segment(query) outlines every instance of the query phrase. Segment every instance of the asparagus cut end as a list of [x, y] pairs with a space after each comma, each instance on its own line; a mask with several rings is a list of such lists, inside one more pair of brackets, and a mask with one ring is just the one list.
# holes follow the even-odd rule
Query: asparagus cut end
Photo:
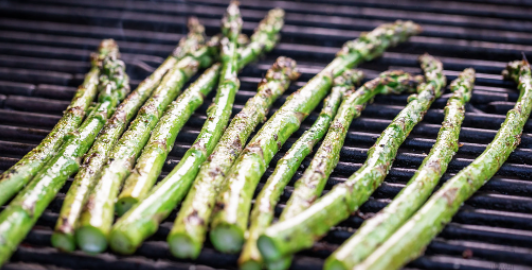
[[248, 260], [240, 265], [239, 269], [242, 270], [260, 270], [262, 269], [262, 265], [260, 262], [253, 260]]
[[267, 261], [276, 261], [282, 258], [282, 255], [272, 239], [268, 236], [264, 235], [262, 235], [258, 238], [257, 242], [257, 246], [261, 254], [265, 259]]
[[113, 251], [121, 254], [128, 255], [132, 254], [136, 251], [137, 247], [134, 243], [134, 242], [129, 236], [129, 235], [118, 230], [113, 230], [111, 231], [110, 238], [110, 246]]
[[73, 252], [76, 248], [74, 236], [70, 234], [61, 233], [57, 232], [52, 233], [51, 241], [53, 246], [58, 249], [65, 252]]
[[107, 239], [105, 235], [102, 231], [97, 228], [90, 226], [84, 226], [76, 230], [76, 241], [79, 247], [85, 252], [94, 254], [104, 252], [107, 248]]
[[324, 270], [348, 270], [348, 269], [342, 262], [335, 258], [329, 257], [325, 262], [325, 263], [323, 267]]
[[123, 197], [125, 198], [120, 198], [117, 202], [115, 206], [115, 210], [117, 214], [119, 217], [123, 215], [124, 214], [135, 205], [138, 201], [136, 198], [128, 197]]
[[268, 261], [266, 262], [268, 270], [285, 270], [289, 269], [290, 266], [292, 261], [292, 256], [287, 256], [275, 261]]
[[192, 238], [189, 235], [182, 233], [178, 234], [173, 234], [169, 235], [167, 242], [168, 242], [171, 253], [177, 258], [186, 259], [186, 258], [195, 259], [200, 255], [201, 249], [202, 244], [200, 243], [194, 242]]
[[244, 232], [234, 225], [228, 224], [220, 224], [213, 229], [210, 234], [210, 238], [212, 243], [217, 250], [226, 253], [236, 253], [240, 251], [244, 243]]

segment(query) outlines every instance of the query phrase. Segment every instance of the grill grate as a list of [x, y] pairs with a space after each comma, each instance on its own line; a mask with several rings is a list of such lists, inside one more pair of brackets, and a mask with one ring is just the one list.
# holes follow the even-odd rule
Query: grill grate
[[[399, 3], [389, 0], [375, 2], [368, 0], [313, 0], [304, 3], [254, 0], [241, 2], [245, 33], [249, 34], [268, 9], [282, 6], [287, 12], [282, 41], [273, 52], [241, 72], [241, 89], [237, 95], [233, 112], [238, 112], [254, 92], [261, 77], [277, 56], [284, 55], [297, 59], [302, 76], [273, 107], [278, 108], [288, 96], [327, 64], [343, 43], [380, 24], [398, 19], [412, 19], [424, 26], [424, 33], [385, 54], [379, 59], [361, 66], [369, 79], [390, 67], [420, 72], [416, 60], [418, 54], [428, 52], [441, 58], [449, 82], [463, 69], [471, 66], [477, 70], [477, 80], [472, 101], [468, 107], [460, 138], [463, 144], [444, 177], [444, 182], [479, 155], [493, 138], [504, 119], [506, 111], [513, 106], [518, 96], [515, 84], [501, 80], [500, 73], [507, 61], [519, 59], [522, 52], [532, 54], [532, 16], [532, 2], [499, 0], [455, 2], [410, 0]], [[219, 31], [219, 21], [227, 4], [226, 0], [193, 0], [184, 2], [101, 0], [86, 1], [50, 0], [17, 2], [4, 0], [0, 2], [0, 170], [5, 170], [35, 146], [55, 125], [89, 67], [89, 53], [94, 50], [102, 38], [117, 39], [134, 87], [160, 64], [186, 30], [186, 16], [197, 15], [210, 35]], [[532, 211], [532, 122], [527, 122], [520, 146], [492, 180], [468, 200], [453, 220], [429, 246], [425, 255], [408, 265], [408, 269], [532, 269]], [[109, 253], [91, 256], [78, 251], [70, 254], [58, 252], [50, 246], [50, 236], [70, 180], [7, 264], [1, 269], [118, 269], [235, 268], [237, 256], [217, 253], [208, 242], [196, 261], [179, 261], [171, 257], [165, 240], [175, 217], [175, 212], [161, 225], [159, 231], [144, 243], [134, 256], [119, 256]], [[449, 95], [443, 95], [432, 107], [421, 124], [417, 126], [403, 145], [386, 181], [358, 211], [334, 229], [311, 249], [302, 252], [296, 256], [292, 269], [320, 269], [324, 259], [366, 219], [389, 203], [411, 177], [434, 142], [443, 117], [443, 108]], [[343, 181], [360, 167], [366, 156], [367, 150], [406, 103], [406, 95], [379, 97], [352, 123], [340, 161], [326, 188]], [[208, 102], [197, 111], [180, 134], [163, 171], [163, 175], [171, 170], [194, 140], [205, 119], [205, 111], [210, 102], [208, 97]], [[271, 167], [316, 118], [318, 110], [303, 123], [303, 128], [290, 139], [272, 162]], [[293, 190], [293, 182], [287, 188], [276, 210], [278, 215]], [[302, 166], [308, 166], [310, 159], [306, 159]], [[263, 180], [272, 173], [270, 168]], [[294, 180], [303, 173], [301, 168]]]

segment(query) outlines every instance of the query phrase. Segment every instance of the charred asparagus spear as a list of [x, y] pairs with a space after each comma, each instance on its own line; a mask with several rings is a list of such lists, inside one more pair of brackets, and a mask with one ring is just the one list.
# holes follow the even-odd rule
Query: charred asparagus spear
[[[320, 194], [329, 175], [336, 165], [339, 159], [339, 152], [342, 146], [349, 127], [353, 119], [359, 116], [367, 103], [378, 94], [384, 94], [399, 93], [413, 88], [420, 79], [416, 79], [409, 74], [401, 71], [389, 71], [370, 81], [354, 92], [349, 92], [344, 99], [332, 124], [328, 129], [327, 135], [319, 149], [316, 153], [310, 165], [296, 184], [296, 188], [293, 194], [281, 216], [280, 222], [296, 215], [311, 204]], [[257, 230], [253, 230], [254, 222], [260, 222], [262, 214], [259, 209], [266, 209], [267, 198], [260, 195], [256, 200], [256, 205], [252, 214], [250, 231], [247, 243], [253, 245], [252, 249], [246, 247], [243, 254], [251, 253], [253, 255], [246, 260], [249, 265], [260, 265], [262, 258], [256, 246], [257, 237], [270, 225], [273, 215], [273, 209], [284, 187], [291, 178], [291, 174], [288, 179], [274, 186], [277, 193], [274, 201], [270, 202], [271, 208], [267, 214], [267, 223], [263, 223]], [[290, 262], [289, 258], [284, 258], [272, 268], [278, 269], [283, 265], [288, 268]], [[267, 182], [263, 190], [267, 193], [270, 186], [276, 183]]]
[[104, 125], [106, 120], [114, 111], [117, 105], [129, 91], [129, 80], [126, 74], [123, 62], [117, 59], [118, 51], [116, 44], [113, 40], [104, 40], [103, 45], [113, 49], [102, 61], [103, 68], [99, 86], [99, 104], [83, 123], [78, 130], [67, 135], [66, 140], [54, 156], [24, 189], [17, 196], [0, 215], [0, 238], [3, 242], [0, 246], [0, 265], [4, 263], [28, 233], [70, 175], [76, 173], [80, 166], [81, 159], [90, 147]]
[[82, 167], [76, 176], [69, 190], [66, 195], [52, 238], [52, 245], [64, 251], [73, 251], [75, 248], [74, 231], [77, 226], [79, 216], [86, 202], [89, 193], [98, 178], [101, 169], [107, 161], [109, 153], [111, 149], [144, 102], [146, 101], [156, 87], [163, 76], [179, 59], [183, 58], [186, 52], [196, 47], [199, 42], [203, 39], [203, 27], [196, 18], [190, 18], [188, 24], [190, 32], [188, 36], [180, 41], [178, 46], [174, 51], [159, 68], [143, 81], [139, 85], [136, 90], [132, 92], [118, 108], [111, 118], [107, 122], [102, 131], [87, 154]]
[[354, 84], [358, 84], [363, 77], [363, 72], [355, 70], [348, 70], [340, 76], [335, 78], [333, 87], [329, 96], [325, 99], [323, 108], [314, 124], [298, 139], [282, 159], [278, 161], [275, 171], [268, 179], [263, 189], [255, 201], [255, 205], [251, 213], [251, 223], [246, 242], [242, 253], [239, 260], [240, 269], [262, 269], [262, 259], [256, 245], [256, 239], [265, 227], [269, 226], [273, 218], [275, 205], [285, 186], [295, 173], [303, 160], [312, 150], [315, 144], [319, 142], [325, 134], [336, 112], [345, 93], [349, 92], [351, 88]]
[[368, 158], [361, 168], [344, 183], [337, 185], [328, 193], [311, 206], [293, 218], [278, 223], [270, 227], [258, 238], [258, 248], [267, 261], [274, 261], [308, 247], [327, 232], [330, 228], [346, 218], [359, 206], [368, 199], [371, 194], [383, 181], [393, 162], [399, 147], [416, 124], [420, 122], [434, 100], [441, 95], [441, 90], [445, 83], [441, 62], [429, 55], [425, 54], [419, 58], [424, 71], [427, 82], [419, 85], [417, 89], [417, 95], [409, 96], [409, 103], [396, 117], [381, 135], [375, 144], [368, 152]]
[[464, 106], [470, 99], [475, 77], [474, 69], [467, 69], [451, 84], [450, 88], [453, 93], [449, 99], [446, 107], [444, 120], [436, 141], [430, 152], [407, 185], [389, 205], [372, 218], [363, 223], [353, 236], [348, 240], [327, 259], [325, 269], [331, 270], [344, 269], [349, 270], [362, 261], [384, 242], [398, 228], [411, 216], [418, 210], [430, 195], [441, 177], [445, 172], [449, 163], [459, 148], [459, 134], [465, 111]]
[[289, 98], [285, 103], [262, 127], [246, 147], [231, 169], [227, 177], [224, 181], [225, 186], [217, 200], [217, 206], [213, 215], [212, 228], [210, 235], [213, 244], [222, 251], [235, 252], [241, 249], [244, 238], [252, 196], [260, 178], [264, 173], [270, 161], [284, 143], [299, 127], [308, 114], [313, 111], [330, 90], [333, 78], [340, 75], [346, 70], [364, 60], [369, 60], [380, 55], [388, 47], [406, 39], [410, 36], [419, 32], [419, 27], [411, 22], [399, 22], [383, 25], [371, 32], [363, 35], [357, 40], [346, 43], [336, 58], [294, 95]]
[[518, 84], [520, 95], [513, 109], [507, 113], [507, 117], [495, 137], [482, 154], [469, 165], [444, 184], [416, 213], [365, 260], [353, 269], [391, 269], [398, 269], [409, 261], [421, 255], [426, 247], [451, 219], [463, 203], [491, 178], [499, 169], [520, 143], [520, 139], [524, 126], [530, 115], [532, 107], [532, 77], [530, 65], [527, 60], [510, 62], [504, 74], [506, 78], [515, 80]]
[[17, 163], [0, 175], [0, 205], [4, 205], [33, 178], [50, 159], [59, 148], [63, 142], [67, 134], [77, 129], [81, 123], [89, 108], [93, 100], [98, 93], [97, 87], [101, 63], [108, 54], [114, 50], [109, 43], [102, 43], [97, 54], [92, 55], [91, 68], [87, 74], [83, 83], [78, 89], [72, 101], [60, 121], [54, 127], [50, 133], [40, 144], [21, 159]]
[[183, 204], [168, 238], [171, 252], [177, 257], [184, 258], [196, 258], [201, 250], [216, 196], [216, 192], [225, 175], [234, 161], [242, 151], [244, 144], [257, 125], [266, 118], [269, 109], [277, 98], [282, 95], [289, 85], [291, 80], [295, 80], [299, 75], [296, 69], [296, 62], [289, 58], [279, 57], [270, 70], [267, 71], [265, 79], [259, 84], [258, 93], [246, 103], [245, 107], [233, 119], [216, 146], [208, 161], [203, 163], [196, 179]]
[[138, 115], [111, 150], [108, 161], [101, 170], [99, 179], [89, 194], [86, 205], [80, 216], [79, 225], [75, 232], [76, 241], [82, 250], [94, 253], [101, 252], [106, 249], [108, 236], [113, 220], [115, 210], [114, 206], [119, 189], [124, 179], [129, 175], [142, 149], [148, 140], [152, 129], [153, 129], [169, 103], [176, 98], [184, 84], [197, 72], [198, 68], [209, 66], [212, 61], [211, 48], [206, 45], [199, 48], [193, 48], [171, 69], [166, 73], [152, 95], [140, 109]]
[[[157, 124], [149, 140], [138, 159], [134, 170], [127, 178], [125, 182], [124, 187], [118, 198], [116, 209], [119, 215], [121, 215], [131, 208], [134, 204], [143, 199], [153, 186], [159, 175], [166, 159], [174, 144], [176, 137], [183, 126], [192, 114], [203, 102], [203, 97], [207, 95], [213, 88], [218, 78], [220, 65], [215, 65], [213, 69], [207, 71], [200, 81], [190, 88], [166, 111], [164, 116]], [[231, 38], [222, 40], [226, 43], [231, 40], [232, 46], [236, 46], [236, 42], [241, 29], [242, 23], [237, 3], [233, 2], [229, 6], [226, 14], [222, 20], [222, 31], [226, 37]], [[224, 56], [231, 57], [229, 54]], [[223, 46], [229, 46], [227, 43]]]
[[[207, 113], [207, 120], [193, 145], [185, 154], [179, 163], [168, 176], [149, 192], [146, 198], [134, 206], [122, 217], [116, 223], [111, 234], [111, 246], [115, 251], [128, 254], [134, 252], [144, 239], [153, 234], [157, 229], [159, 224], [182, 199], [190, 187], [198, 172], [201, 165], [212, 152], [221, 136], [230, 116], [233, 102], [239, 82], [236, 76], [237, 69], [244, 66], [247, 60], [243, 62], [239, 61], [235, 64], [231, 58], [231, 63], [221, 74], [221, 83], [226, 86], [218, 87], [217, 95], [212, 106]], [[283, 18], [278, 16], [279, 12], [269, 12], [268, 17], [260, 23], [268, 24], [272, 27], [259, 26], [254, 35], [261, 31], [269, 31], [269, 36], [276, 36], [280, 29], [273, 27], [282, 25]], [[232, 42], [230, 46], [224, 46], [224, 55], [234, 55]], [[255, 59], [265, 50], [255, 51]]]

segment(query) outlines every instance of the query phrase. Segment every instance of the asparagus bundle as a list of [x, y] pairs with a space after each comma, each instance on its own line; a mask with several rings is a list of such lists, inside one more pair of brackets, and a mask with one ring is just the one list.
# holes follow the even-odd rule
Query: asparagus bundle
[[185, 38], [181, 39], [178, 46], [161, 66], [142, 82], [139, 85], [136, 90], [131, 93], [117, 109], [111, 118], [107, 122], [102, 131], [87, 154], [82, 167], [76, 176], [69, 190], [66, 195], [52, 238], [52, 245], [64, 251], [73, 251], [75, 248], [74, 231], [77, 226], [79, 216], [86, 202], [89, 193], [98, 178], [101, 169], [107, 161], [111, 148], [116, 142], [128, 124], [135, 115], [139, 109], [156, 87], [163, 76], [178, 60], [184, 57], [185, 53], [196, 47], [199, 42], [203, 39], [203, 27], [196, 18], [190, 18], [188, 24], [190, 34]]
[[285, 103], [263, 126], [246, 147], [241, 155], [232, 167], [225, 181], [226, 185], [218, 199], [212, 223], [212, 228], [210, 236], [213, 243], [224, 243], [232, 249], [228, 250], [220, 246], [214, 246], [224, 251], [238, 251], [243, 241], [253, 192], [271, 160], [286, 140], [300, 127], [301, 123], [306, 117], [319, 103], [327, 94], [331, 87], [333, 78], [340, 75], [347, 69], [364, 60], [369, 60], [380, 55], [388, 47], [406, 39], [420, 31], [419, 26], [411, 22], [403, 22], [399, 21], [394, 24], [388, 24], [380, 26], [372, 32], [364, 34], [355, 41], [347, 42], [334, 60], [323, 70], [319, 73], [294, 95], [289, 98]]
[[[137, 161], [135, 168], [125, 181], [124, 187], [118, 198], [116, 206], [118, 215], [122, 215], [140, 200], [142, 200], [153, 186], [159, 175], [166, 159], [174, 144], [176, 137], [183, 126], [197, 108], [203, 103], [203, 99], [213, 88], [218, 78], [220, 65], [215, 65], [212, 69], [208, 70], [202, 78], [190, 88], [173, 104], [166, 110], [165, 114], [157, 124], [151, 136]], [[228, 46], [236, 46], [236, 42], [241, 29], [242, 23], [238, 6], [236, 2], [232, 2], [227, 9], [227, 13], [222, 20], [222, 31], [226, 37], [231, 39], [222, 39], [222, 44], [224, 48]], [[231, 54], [225, 54], [221, 56], [229, 59], [221, 59], [225, 64], [230, 60]]]
[[[185, 154], [179, 163], [168, 176], [149, 192], [145, 199], [135, 205], [117, 221], [113, 228], [110, 241], [112, 249], [118, 252], [129, 254], [135, 251], [145, 238], [155, 233], [159, 224], [182, 199], [190, 187], [198, 172], [201, 165], [212, 152], [215, 146], [222, 135], [230, 116], [235, 95], [238, 88], [239, 82], [235, 72], [251, 60], [248, 58], [236, 61], [236, 51], [233, 43], [228, 42], [229, 46], [224, 46], [223, 54], [234, 57], [223, 57], [228, 60], [227, 67], [222, 72], [220, 86], [212, 106], [207, 110], [207, 120], [193, 145]], [[270, 11], [267, 18], [263, 20], [252, 37], [252, 41], [249, 46], [256, 46], [257, 42], [254, 36], [261, 36], [263, 30], [273, 41], [280, 29], [275, 27], [282, 25], [283, 17], [278, 17], [284, 13]], [[255, 59], [268, 48], [265, 44], [259, 47], [264, 49], [253, 51]], [[270, 24], [265, 27], [261, 24]]]
[[312, 150], [315, 144], [321, 140], [335, 115], [342, 99], [345, 94], [350, 91], [354, 84], [358, 84], [363, 77], [363, 72], [356, 70], [346, 70], [342, 75], [334, 79], [334, 85], [329, 96], [324, 101], [323, 108], [314, 124], [299, 138], [282, 159], [278, 161], [275, 171], [269, 178], [263, 189], [255, 201], [255, 205], [251, 214], [251, 223], [246, 242], [242, 253], [239, 260], [240, 269], [261, 269], [262, 259], [256, 245], [256, 239], [265, 227], [269, 226], [273, 218], [273, 211], [279, 197], [285, 186], [295, 173], [303, 160]]
[[289, 58], [279, 57], [267, 72], [266, 76], [259, 85], [257, 94], [247, 102], [244, 108], [235, 116], [226, 130], [207, 161], [203, 163], [191, 189], [188, 194], [174, 223], [174, 226], [168, 237], [171, 252], [177, 257], [184, 258], [188, 257], [195, 258], [199, 255], [203, 244], [210, 217], [216, 196], [216, 192], [230, 167], [241, 152], [245, 143], [257, 125], [266, 118], [269, 109], [277, 98], [282, 95], [289, 85], [291, 80], [295, 80], [299, 75], [296, 69], [296, 62]]
[[[416, 86], [420, 79], [402, 71], [389, 71], [381, 74], [376, 78], [368, 82], [356, 91], [348, 93], [341, 105], [332, 125], [328, 129], [327, 135], [314, 157], [310, 165], [305, 171], [302, 177], [296, 183], [296, 187], [281, 216], [280, 221], [288, 219], [298, 214], [311, 205], [316, 198], [320, 195], [329, 176], [339, 160], [340, 151], [349, 127], [353, 119], [359, 116], [367, 103], [378, 94], [383, 94], [400, 93], [404, 91], [410, 90]], [[257, 262], [263, 260], [256, 246], [257, 239], [270, 223], [273, 218], [273, 207], [278, 199], [273, 202], [269, 215], [268, 223], [261, 226], [254, 234], [253, 246], [254, 258], [257, 258]], [[289, 258], [284, 258], [276, 262], [267, 262], [271, 266], [275, 264], [275, 269], [286, 268], [289, 266], [290, 262]], [[277, 199], [288, 180], [286, 180], [284, 185], [274, 187], [279, 189]], [[261, 196], [256, 201], [258, 202], [255, 209], [263, 204]], [[254, 220], [261, 219], [259, 217], [251, 219]], [[265, 187], [268, 187], [268, 182]]]
[[103, 68], [99, 88], [99, 103], [77, 131], [69, 134], [63, 144], [54, 156], [24, 189], [17, 196], [0, 215], [0, 238], [3, 242], [0, 246], [0, 265], [6, 261], [33, 226], [68, 178], [79, 169], [81, 159], [90, 147], [103, 126], [106, 120], [114, 111], [117, 105], [129, 91], [129, 80], [126, 74], [123, 62], [117, 59], [118, 49], [114, 40], [105, 40], [102, 44], [110, 49], [109, 54], [102, 61]]
[[311, 206], [293, 218], [278, 223], [270, 227], [259, 238], [257, 244], [261, 253], [267, 261], [277, 261], [283, 257], [309, 247], [332, 227], [349, 216], [356, 208], [362, 204], [383, 181], [393, 162], [399, 147], [416, 124], [420, 122], [434, 100], [441, 95], [441, 89], [445, 84], [445, 78], [442, 72], [442, 63], [426, 54], [420, 57], [421, 65], [424, 71], [427, 82], [419, 85], [417, 89], [417, 95], [409, 96], [409, 103], [396, 117], [381, 135], [375, 144], [368, 152], [368, 158], [361, 168], [344, 183], [337, 185], [328, 193]]
[[[106, 249], [108, 237], [114, 216], [115, 208], [114, 204], [120, 187], [123, 181], [130, 173], [142, 149], [148, 140], [150, 134], [169, 103], [176, 98], [184, 84], [197, 72], [198, 68], [208, 66], [212, 63], [211, 48], [203, 45], [199, 48], [193, 46], [178, 63], [165, 74], [160, 83], [151, 96], [140, 109], [135, 119], [111, 150], [108, 161], [101, 170], [99, 179], [88, 196], [87, 202], [80, 216], [79, 224], [75, 232], [76, 241], [82, 250], [94, 253], [101, 252]], [[203, 38], [199, 43], [203, 43]]]
[[365, 260], [353, 269], [398, 269], [409, 261], [421, 255], [428, 244], [443, 228], [451, 219], [463, 203], [491, 178], [499, 169], [520, 143], [520, 139], [524, 126], [530, 115], [532, 108], [532, 77], [530, 65], [527, 60], [510, 62], [504, 74], [506, 78], [515, 80], [518, 84], [520, 95], [513, 109], [508, 112], [505, 120], [495, 137], [482, 154], [469, 165], [449, 180], [426, 202], [422, 208], [418, 211]]
[[467, 69], [449, 86], [453, 94], [449, 99], [445, 111], [444, 121], [438, 135], [436, 142], [430, 152], [407, 185], [389, 205], [372, 218], [363, 223], [353, 236], [348, 240], [328, 258], [324, 268], [329, 270], [344, 269], [351, 269], [366, 258], [412, 215], [418, 210], [430, 195], [441, 177], [445, 172], [449, 163], [459, 148], [459, 134], [465, 111], [464, 106], [470, 99], [475, 77], [474, 69]]
[[42, 142], [10, 168], [0, 175], [0, 205], [4, 205], [33, 178], [48, 161], [59, 148], [63, 142], [67, 134], [77, 129], [81, 123], [98, 91], [97, 88], [100, 71], [99, 67], [106, 56], [114, 50], [114, 44], [104, 42], [100, 46], [97, 54], [92, 55], [90, 72], [88, 72], [82, 85], [80, 85], [71, 103], [60, 120]]

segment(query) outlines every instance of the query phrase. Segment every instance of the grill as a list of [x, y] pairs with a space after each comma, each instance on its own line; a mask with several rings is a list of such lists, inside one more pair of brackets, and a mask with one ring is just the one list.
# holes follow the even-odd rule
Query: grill
[[[532, 2], [524, 0], [500, 0], [452, 2], [411, 0], [404, 1], [336, 0], [288, 1], [284, 2], [251, 0], [241, 2], [245, 33], [249, 35], [267, 10], [278, 6], [287, 12], [281, 42], [274, 51], [243, 70], [240, 76], [242, 84], [232, 112], [237, 113], [254, 93], [258, 82], [277, 56], [284, 55], [297, 59], [302, 75], [298, 82], [291, 86], [287, 94], [296, 90], [329, 62], [344, 42], [383, 23], [399, 19], [410, 19], [422, 25], [425, 31], [407, 43], [386, 52], [383, 57], [360, 66], [370, 80], [382, 71], [397, 68], [419, 73], [417, 55], [427, 52], [439, 57], [443, 62], [448, 81], [454, 79], [463, 68], [474, 67], [478, 73], [472, 100], [468, 106], [460, 137], [462, 145], [442, 181], [446, 181], [480, 154], [492, 139], [518, 96], [514, 83], [502, 81], [500, 73], [508, 61], [521, 58], [521, 52], [532, 54], [532, 20], [530, 16]], [[104, 37], [117, 39], [134, 87], [160, 64], [186, 31], [186, 17], [192, 15], [199, 17], [209, 35], [219, 32], [219, 21], [228, 3], [224, 0], [197, 0], [172, 2], [105, 0], [81, 1], [60, 0], [10, 1], [0, 1], [0, 170], [6, 170], [40, 141], [57, 122], [89, 68], [89, 55]], [[528, 122], [520, 145], [493, 179], [464, 204], [452, 221], [427, 248], [425, 255], [407, 265], [407, 269], [532, 269], [532, 211], [532, 122]], [[82, 252], [62, 253], [51, 247], [50, 239], [69, 181], [3, 269], [189, 269], [236, 268], [237, 256], [218, 253], [209, 242], [196, 261], [180, 261], [172, 258], [165, 240], [175, 217], [176, 211], [161, 225], [157, 233], [146, 241], [133, 256], [120, 256], [110, 253], [91, 256]], [[324, 259], [355, 231], [362, 222], [384, 207], [401, 189], [413, 174], [434, 142], [442, 121], [447, 94], [436, 101], [421, 123], [416, 127], [404, 144], [385, 182], [360, 209], [311, 248], [296, 255], [292, 269], [321, 269]], [[352, 124], [338, 165], [328, 182], [326, 190], [343, 181], [360, 167], [370, 146], [406, 103], [406, 95], [377, 97]], [[173, 168], [198, 134], [211, 98], [193, 116], [181, 132], [164, 168], [163, 176]], [[267, 178], [276, 162], [299, 136], [314, 122], [320, 107], [308, 117], [303, 126], [285, 145], [273, 161], [263, 180]], [[276, 209], [278, 215], [291, 194], [293, 180]], [[298, 178], [312, 157], [306, 159], [294, 180]], [[274, 107], [279, 108], [286, 96], [276, 102]]]

